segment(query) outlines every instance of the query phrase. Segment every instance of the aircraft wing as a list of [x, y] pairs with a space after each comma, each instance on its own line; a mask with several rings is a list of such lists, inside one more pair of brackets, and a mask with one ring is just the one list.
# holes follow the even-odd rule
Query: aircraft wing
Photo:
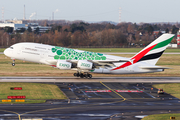
[[172, 68], [158, 66], [139, 66], [139, 68], [144, 69], [149, 69], [153, 70], [158, 69], [170, 69]]
[[98, 63], [111, 63], [124, 62], [128, 62], [130, 60], [107, 60], [105, 61], [98, 61]]
[[[111, 60], [99, 61], [87, 60], [90, 62], [94, 63], [94, 66], [114, 66], [113, 62], [114, 63], [121, 62], [127, 62], [130, 60], [128, 59], [123, 59], [125, 60], [121, 59], [123, 60]], [[50, 65], [56, 65], [57, 64], [57, 60], [47, 60], [43, 59], [42, 61], [41, 59], [41, 63], [47, 64]], [[79, 61], [75, 60], [67, 60], [65, 61], [70, 62], [77, 65], [77, 62]]]
[[123, 60], [110, 60], [100, 61], [96, 61], [90, 60], [88, 61], [94, 63], [94, 66], [97, 67], [115, 67], [114, 63], [126, 62], [130, 61], [125, 59]]

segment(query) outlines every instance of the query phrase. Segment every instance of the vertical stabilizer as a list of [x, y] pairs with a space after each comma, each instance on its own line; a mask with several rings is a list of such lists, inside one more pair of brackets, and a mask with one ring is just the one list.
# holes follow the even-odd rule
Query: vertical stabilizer
[[145, 61], [149, 63], [150, 64], [155, 65], [159, 59], [160, 57], [163, 53], [167, 47], [168, 45], [172, 40], [174, 36], [174, 34], [164, 34], [162, 35], [155, 40], [142, 50], [130, 59], [135, 61], [133, 63], [139, 62], [141, 61]]
[[174, 34], [163, 34], [142, 50], [130, 59], [131, 60], [125, 63], [120, 66], [113, 69], [111, 70], [115, 70], [119, 69], [124, 68], [131, 65], [136, 63], [139, 62], [143, 61], [148, 63], [152, 65], [155, 65], [167, 47], [169, 43], [170, 43], [174, 36]]

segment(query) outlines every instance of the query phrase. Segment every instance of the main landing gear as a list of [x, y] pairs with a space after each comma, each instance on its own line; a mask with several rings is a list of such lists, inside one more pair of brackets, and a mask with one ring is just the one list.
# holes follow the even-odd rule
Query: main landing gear
[[15, 66], [15, 59], [13, 59], [12, 67], [13, 66]]
[[75, 78], [76, 77], [85, 78], [92, 78], [92, 75], [88, 73], [82, 73], [76, 72], [78, 73], [74, 73]]

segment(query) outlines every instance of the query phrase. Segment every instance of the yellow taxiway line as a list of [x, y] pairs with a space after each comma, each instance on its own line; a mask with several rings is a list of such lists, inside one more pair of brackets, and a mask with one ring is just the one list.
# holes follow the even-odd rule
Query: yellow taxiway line
[[101, 84], [107, 88], [112, 91], [119, 96], [124, 99], [125, 102], [126, 98], [125, 98], [114, 90], [109, 87], [102, 82], [100, 81]]

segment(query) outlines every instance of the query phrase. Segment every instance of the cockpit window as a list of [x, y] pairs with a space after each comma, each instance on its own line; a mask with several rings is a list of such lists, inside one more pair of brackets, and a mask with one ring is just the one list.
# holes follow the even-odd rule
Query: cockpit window
[[13, 47], [8, 47], [11, 49], [13, 49]]

